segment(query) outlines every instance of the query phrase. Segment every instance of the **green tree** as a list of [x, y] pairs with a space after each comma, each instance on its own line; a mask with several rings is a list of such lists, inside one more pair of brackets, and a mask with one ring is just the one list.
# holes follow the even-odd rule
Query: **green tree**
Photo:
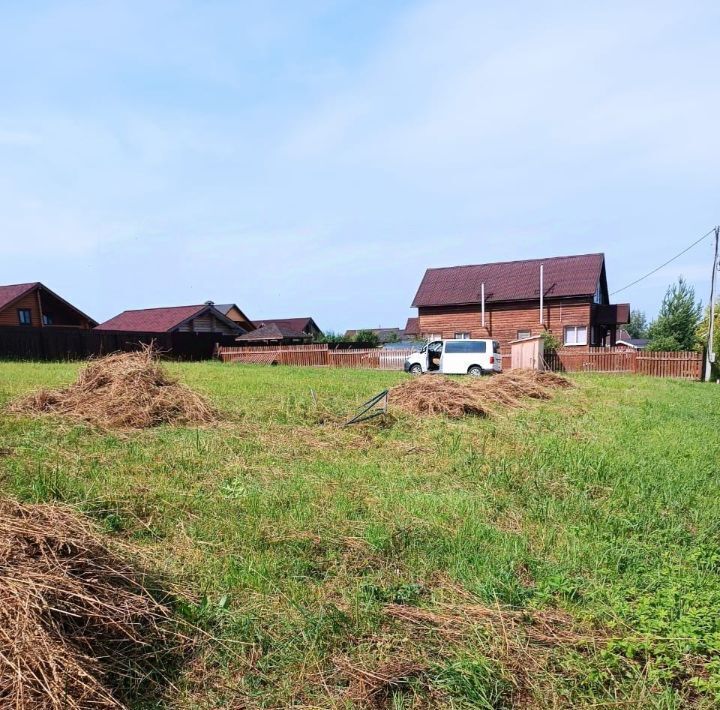
[[379, 338], [377, 334], [370, 330], [359, 330], [356, 334], [354, 340], [358, 342], [366, 343], [372, 346], [376, 346], [379, 345]]
[[656, 320], [652, 322], [648, 330], [649, 343], [646, 349], [660, 351], [672, 351], [693, 350], [698, 348], [697, 330], [702, 311], [701, 303], [696, 301], [694, 288], [681, 276], [676, 284], [672, 284], [667, 290], [662, 303], [659, 314]]
[[632, 310], [630, 314], [630, 322], [623, 328], [627, 331], [631, 338], [647, 338], [648, 327], [646, 315], [643, 311], [637, 310]]
[[343, 334], [330, 330], [316, 336], [313, 340], [313, 342], [318, 343], [325, 343], [332, 344], [345, 342], [349, 342], [349, 339]]

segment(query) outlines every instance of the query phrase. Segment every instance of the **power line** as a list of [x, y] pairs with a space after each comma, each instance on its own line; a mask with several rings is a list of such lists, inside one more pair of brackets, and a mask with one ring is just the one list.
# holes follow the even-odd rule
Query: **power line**
[[704, 235], [667, 261], [662, 264], [641, 277], [617, 290], [613, 291], [610, 295], [614, 295], [629, 288], [652, 275], [677, 259], [709, 236], [715, 232], [715, 226]]

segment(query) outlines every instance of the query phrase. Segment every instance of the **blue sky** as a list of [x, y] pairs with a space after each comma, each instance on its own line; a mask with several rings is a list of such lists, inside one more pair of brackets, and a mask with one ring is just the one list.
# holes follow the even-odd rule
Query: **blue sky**
[[[425, 267], [604, 251], [611, 291], [652, 269], [720, 221], [720, 2], [546, 2], [298, 0], [250, 2], [123, 2], [33, 2], [0, 4], [0, 284], [40, 280], [101, 321], [126, 308], [235, 301], [253, 318], [312, 315], [324, 329], [402, 325]], [[711, 255], [709, 239], [669, 267], [617, 297], [654, 314], [668, 283], [683, 273], [706, 302]]]

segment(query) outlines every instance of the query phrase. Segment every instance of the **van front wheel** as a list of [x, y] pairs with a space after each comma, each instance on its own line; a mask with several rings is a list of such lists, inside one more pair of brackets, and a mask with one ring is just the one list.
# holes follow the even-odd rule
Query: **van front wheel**
[[468, 370], [467, 374], [471, 376], [478, 377], [483, 375], [483, 371], [481, 367], [477, 365], [472, 365]]
[[423, 374], [422, 373], [422, 366], [418, 363], [414, 363], [409, 369], [410, 374], [417, 375]]

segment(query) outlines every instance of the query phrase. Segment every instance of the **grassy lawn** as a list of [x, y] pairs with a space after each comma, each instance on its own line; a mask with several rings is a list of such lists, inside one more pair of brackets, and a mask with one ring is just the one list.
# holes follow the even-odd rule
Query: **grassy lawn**
[[[485, 420], [397, 417], [393, 423], [343, 429], [321, 421], [347, 415], [366, 398], [407, 377], [401, 373], [232, 366], [202, 363], [170, 366], [190, 385], [208, 396], [226, 415], [222, 425], [200, 429], [166, 427], [130, 434], [108, 434], [53, 418], [22, 418], [0, 413], [0, 468], [2, 492], [24, 501], [66, 501], [95, 517], [111, 535], [135, 542], [162, 574], [191, 592], [193, 601], [177, 611], [212, 635], [169, 693], [171, 707], [352, 707], [352, 692], [365, 677], [402, 661], [408, 668], [373, 698], [387, 707], [564, 707], [715, 707], [720, 700], [720, 387], [696, 383], [623, 376], [575, 376], [576, 388], [558, 392], [555, 398]], [[411, 625], [387, 613], [393, 603], [432, 612], [472, 606], [567, 612], [571, 621], [603, 641], [522, 646], [522, 637], [477, 622], [447, 634], [437, 624]], [[76, 364], [0, 363], [0, 405], [36, 386], [65, 384], [75, 378]]]

